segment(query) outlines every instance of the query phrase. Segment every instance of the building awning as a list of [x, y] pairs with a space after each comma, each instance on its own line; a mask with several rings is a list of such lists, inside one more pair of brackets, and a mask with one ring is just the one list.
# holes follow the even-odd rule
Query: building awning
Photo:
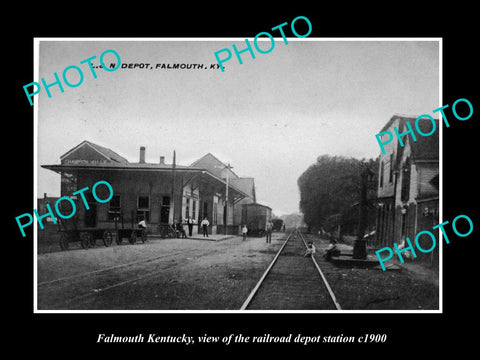
[[[40, 167], [59, 173], [89, 171], [127, 171], [146, 172], [169, 173], [173, 173], [173, 166], [169, 164], [132, 163], [97, 163], [93, 164], [79, 163], [66, 163], [68, 164], [42, 165]], [[218, 177], [207, 170], [200, 168], [181, 166], [176, 165], [175, 169], [176, 175], [187, 174], [191, 174], [190, 178], [185, 180], [188, 182], [198, 176], [213, 182], [217, 185], [222, 186], [226, 189], [227, 181]], [[228, 183], [228, 189], [233, 198], [237, 200], [248, 197], [249, 195], [230, 183]]]

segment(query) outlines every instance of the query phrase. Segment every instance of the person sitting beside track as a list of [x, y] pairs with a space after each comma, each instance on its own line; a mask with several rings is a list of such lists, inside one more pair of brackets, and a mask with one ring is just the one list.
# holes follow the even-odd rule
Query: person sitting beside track
[[307, 248], [304, 257], [312, 257], [314, 253], [315, 255], [316, 250], [314, 245], [312, 241], [309, 241], [307, 244]]
[[333, 239], [325, 251], [324, 258], [328, 261], [330, 260], [332, 256], [340, 256], [340, 252], [341, 253], [336, 244], [338, 242], [334, 239]]

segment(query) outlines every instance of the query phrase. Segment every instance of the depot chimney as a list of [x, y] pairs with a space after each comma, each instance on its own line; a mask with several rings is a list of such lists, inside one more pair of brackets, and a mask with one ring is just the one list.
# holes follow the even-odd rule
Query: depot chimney
[[165, 156], [160, 156], [160, 164], [163, 165], [165, 164]]
[[145, 148], [146, 147], [142, 146], [140, 148], [140, 156], [139, 163], [145, 163]]

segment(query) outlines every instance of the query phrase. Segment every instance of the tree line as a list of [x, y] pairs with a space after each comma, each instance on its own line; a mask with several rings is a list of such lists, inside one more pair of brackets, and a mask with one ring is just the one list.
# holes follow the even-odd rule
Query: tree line
[[376, 198], [378, 159], [358, 159], [349, 157], [326, 155], [320, 155], [315, 162], [302, 173], [297, 182], [300, 193], [300, 209], [303, 214], [305, 223], [310, 229], [332, 231], [334, 227], [342, 226], [344, 232], [353, 234], [356, 230], [356, 224], [358, 220], [358, 203], [360, 199], [361, 181], [361, 172], [368, 168], [373, 175], [368, 183], [368, 198], [370, 202], [367, 229], [375, 226], [375, 210], [373, 204]]

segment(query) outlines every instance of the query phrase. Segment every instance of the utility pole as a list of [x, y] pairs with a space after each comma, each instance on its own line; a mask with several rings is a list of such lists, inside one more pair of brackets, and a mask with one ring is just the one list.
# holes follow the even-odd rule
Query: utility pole
[[364, 235], [367, 221], [367, 193], [369, 177], [371, 172], [368, 168], [366, 164], [363, 164], [363, 168], [361, 172], [361, 187], [360, 191], [359, 214], [359, 220], [358, 227], [357, 238], [354, 244], [353, 255], [354, 259], [367, 259], [366, 243], [364, 239]]
[[176, 153], [174, 149], [173, 154], [172, 174], [171, 194], [171, 205], [172, 213], [173, 225], [175, 225], [175, 197], [174, 199], [175, 193], [175, 187], [176, 167]]
[[233, 168], [230, 164], [226, 165], [226, 169], [228, 170], [226, 173], [226, 189], [225, 208], [225, 225], [224, 223], [225, 229], [225, 235], [229, 234], [228, 233], [227, 228], [228, 228], [227, 223], [228, 225], [228, 201], [229, 193], [228, 195], [229, 181], [229, 170]]

